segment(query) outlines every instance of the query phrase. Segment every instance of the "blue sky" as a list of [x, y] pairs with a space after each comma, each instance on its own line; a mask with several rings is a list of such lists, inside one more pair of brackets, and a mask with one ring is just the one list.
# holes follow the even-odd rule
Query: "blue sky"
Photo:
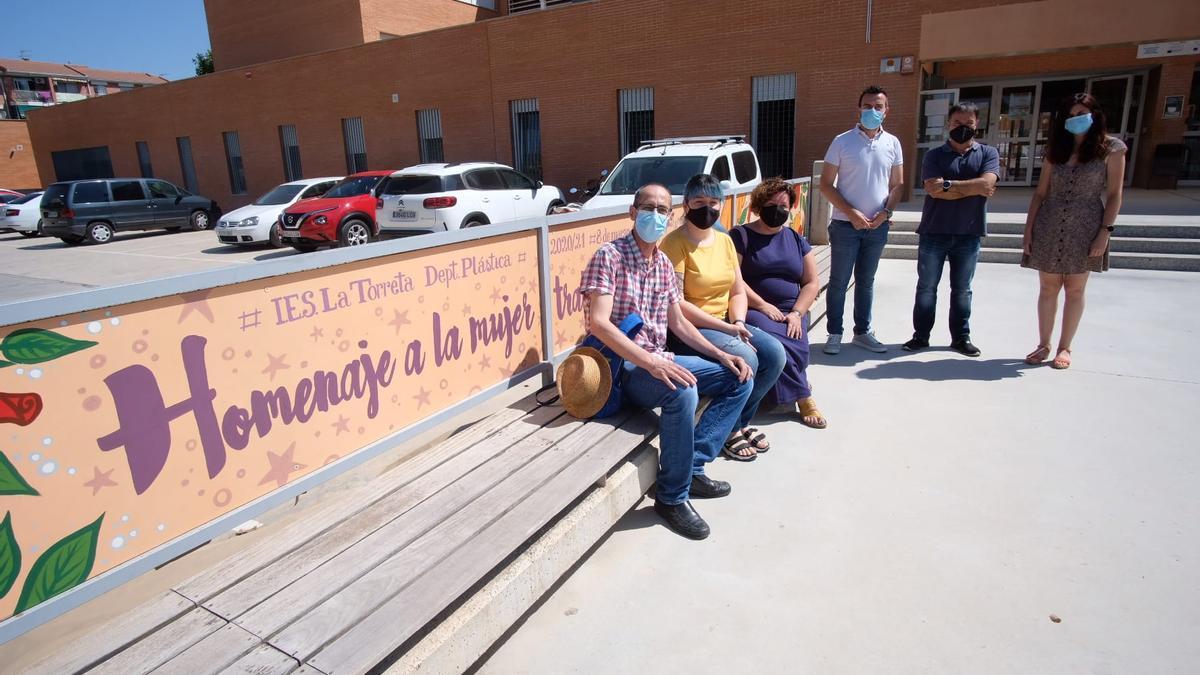
[[88, 65], [92, 67], [159, 74], [173, 80], [194, 76], [193, 55], [209, 48], [203, 0], [89, 0], [26, 0], [6, 4], [0, 23], [3, 23], [3, 38], [0, 42], [0, 58], [19, 58], [23, 49], [32, 60]]

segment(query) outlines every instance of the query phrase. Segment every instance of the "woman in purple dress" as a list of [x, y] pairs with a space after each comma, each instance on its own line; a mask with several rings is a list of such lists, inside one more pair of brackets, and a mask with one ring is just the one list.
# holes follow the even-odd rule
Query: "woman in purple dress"
[[810, 360], [808, 311], [819, 293], [819, 277], [811, 246], [802, 236], [786, 225], [796, 197], [793, 186], [777, 177], [762, 182], [751, 195], [750, 209], [759, 219], [732, 229], [730, 234], [741, 263], [742, 276], [747, 287], [748, 310], [745, 322], [776, 337], [783, 346], [786, 354], [785, 366], [773, 389], [774, 398], [780, 406], [789, 406], [805, 425], [819, 429], [827, 427], [826, 420], [814, 402], [806, 371]]

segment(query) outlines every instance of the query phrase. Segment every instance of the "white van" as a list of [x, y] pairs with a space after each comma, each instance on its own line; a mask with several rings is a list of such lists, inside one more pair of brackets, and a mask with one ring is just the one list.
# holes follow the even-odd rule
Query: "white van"
[[583, 204], [583, 209], [588, 210], [630, 205], [631, 195], [645, 183], [656, 182], [667, 186], [674, 197], [681, 199], [685, 185], [692, 176], [702, 173], [712, 174], [730, 189], [737, 189], [756, 186], [762, 179], [758, 159], [752, 146], [741, 136], [707, 136], [672, 138], [648, 141], [624, 157], [606, 178], [595, 195]]

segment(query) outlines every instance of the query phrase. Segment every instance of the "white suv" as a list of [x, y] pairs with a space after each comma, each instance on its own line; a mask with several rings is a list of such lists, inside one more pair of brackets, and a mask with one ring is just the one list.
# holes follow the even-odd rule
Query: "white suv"
[[381, 233], [414, 233], [444, 231], [544, 215], [563, 204], [562, 192], [557, 188], [531, 179], [505, 165], [489, 162], [447, 163], [416, 165], [397, 171], [380, 183], [376, 190], [376, 219]]
[[631, 197], [638, 188], [647, 183], [654, 182], [666, 185], [674, 197], [681, 197], [687, 181], [696, 174], [705, 173], [711, 174], [733, 189], [755, 186], [761, 182], [761, 173], [754, 149], [742, 136], [708, 136], [675, 138], [648, 141], [622, 159], [600, 187], [596, 195], [587, 200], [582, 207], [586, 210], [629, 205]]

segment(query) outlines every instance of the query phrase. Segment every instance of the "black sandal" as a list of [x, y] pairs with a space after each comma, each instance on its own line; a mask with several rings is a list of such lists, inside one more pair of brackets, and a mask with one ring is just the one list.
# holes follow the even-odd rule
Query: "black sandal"
[[770, 450], [771, 446], [764, 433], [755, 427], [747, 427], [742, 431], [743, 437], [748, 441], [758, 454], [766, 453]]
[[[757, 453], [749, 442], [740, 434], [736, 434], [731, 440], [727, 440], [722, 449], [721, 453], [728, 458], [735, 461], [744, 462], [752, 461], [757, 459]], [[752, 450], [754, 454], [745, 455], [740, 453], [748, 450]]]

